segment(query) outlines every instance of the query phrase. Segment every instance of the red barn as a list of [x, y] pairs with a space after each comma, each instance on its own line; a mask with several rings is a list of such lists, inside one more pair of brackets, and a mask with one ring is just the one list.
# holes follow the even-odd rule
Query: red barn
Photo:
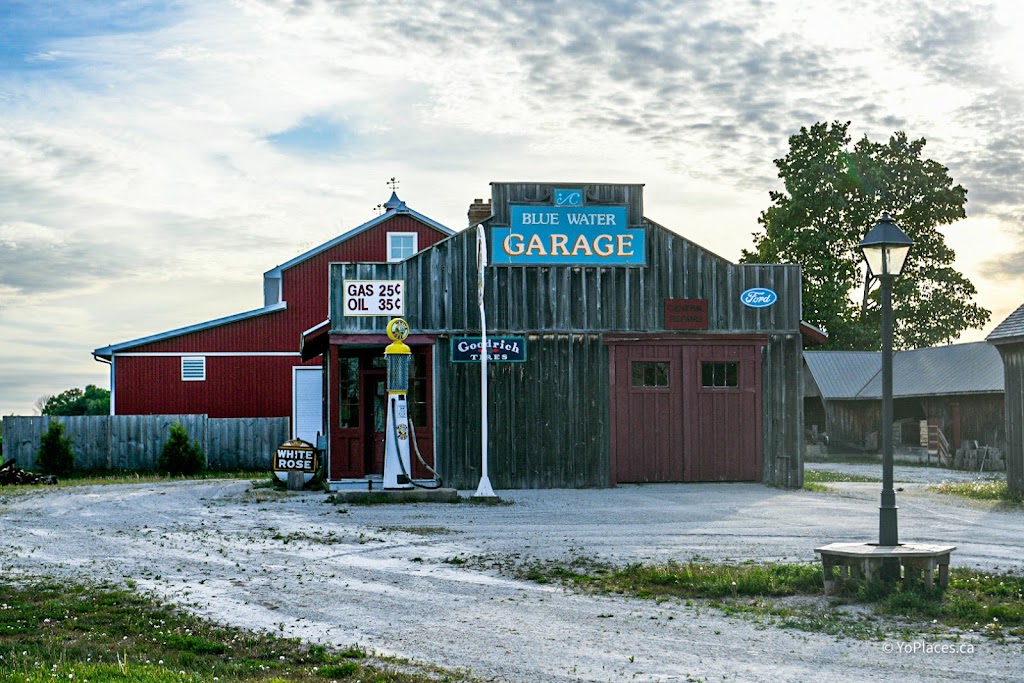
[[407, 207], [393, 192], [381, 215], [264, 273], [264, 307], [253, 310], [97, 349], [92, 353], [96, 359], [110, 364], [111, 414], [206, 414], [212, 417], [290, 417], [294, 436], [312, 441], [322, 425], [322, 372], [320, 359], [303, 363], [299, 350], [301, 335], [328, 318], [330, 262], [398, 262], [454, 234], [451, 229]]

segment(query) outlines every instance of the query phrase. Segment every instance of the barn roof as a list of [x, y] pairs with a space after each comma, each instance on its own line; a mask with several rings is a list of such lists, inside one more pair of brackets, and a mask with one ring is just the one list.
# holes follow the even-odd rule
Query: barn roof
[[280, 302], [275, 304], [257, 309], [216, 319], [209, 321], [167, 331], [145, 337], [108, 346], [94, 350], [93, 355], [97, 357], [109, 358], [115, 353], [128, 349], [203, 330], [287, 309], [287, 302]]
[[[893, 397], [921, 397], [925, 396], [1000, 393], [1004, 391], [1004, 379], [1002, 362], [996, 349], [984, 341], [896, 352], [893, 357]], [[872, 352], [809, 351], [804, 354], [807, 365], [825, 400], [881, 399], [881, 353]]]
[[1022, 305], [1012, 313], [989, 334], [986, 339], [989, 343], [996, 344], [1003, 344], [1024, 341], [1024, 305]]
[[876, 352], [812, 351], [804, 351], [804, 359], [820, 391], [823, 399], [828, 400], [833, 399], [856, 398], [860, 390], [881, 370], [881, 354]]
[[382, 223], [398, 215], [408, 215], [448, 236], [454, 235], [455, 231], [408, 207], [393, 191], [388, 201], [383, 204], [385, 212], [379, 216], [339, 235], [333, 239], [309, 250], [284, 263], [279, 265], [265, 273], [265, 278], [280, 278], [281, 272], [330, 249], [339, 244]]

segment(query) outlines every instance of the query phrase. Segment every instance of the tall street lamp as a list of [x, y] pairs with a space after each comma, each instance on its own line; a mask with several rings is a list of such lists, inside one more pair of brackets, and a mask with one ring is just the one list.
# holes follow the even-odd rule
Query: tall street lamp
[[892, 373], [893, 320], [892, 313], [892, 284], [900, 274], [913, 242], [896, 224], [894, 220], [887, 212], [883, 212], [875, 225], [859, 244], [871, 274], [881, 281], [882, 337], [882, 418], [881, 422], [883, 474], [879, 522], [879, 546], [899, 546], [898, 535], [897, 510], [893, 485], [893, 459], [892, 426], [893, 422]]

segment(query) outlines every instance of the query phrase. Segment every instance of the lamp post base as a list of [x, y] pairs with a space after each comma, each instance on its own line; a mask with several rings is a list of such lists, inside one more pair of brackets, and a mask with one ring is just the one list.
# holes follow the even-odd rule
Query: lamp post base
[[882, 504], [879, 508], [879, 546], [896, 546], [900, 545], [898, 538], [898, 506]]
[[[891, 502], [884, 500], [887, 497], [883, 494], [883, 503], [879, 508], [879, 546], [893, 548], [900, 546], [898, 539], [897, 507]], [[901, 579], [901, 565], [899, 559], [887, 558], [882, 561], [880, 573], [880, 580], [887, 582], [895, 582]]]

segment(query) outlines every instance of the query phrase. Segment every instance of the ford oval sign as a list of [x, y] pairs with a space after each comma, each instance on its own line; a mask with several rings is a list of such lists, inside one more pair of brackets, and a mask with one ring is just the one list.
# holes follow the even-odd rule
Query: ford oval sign
[[763, 308], [771, 306], [777, 301], [778, 297], [774, 291], [766, 288], [752, 288], [743, 292], [740, 297], [743, 304], [749, 307], [758, 308]]

